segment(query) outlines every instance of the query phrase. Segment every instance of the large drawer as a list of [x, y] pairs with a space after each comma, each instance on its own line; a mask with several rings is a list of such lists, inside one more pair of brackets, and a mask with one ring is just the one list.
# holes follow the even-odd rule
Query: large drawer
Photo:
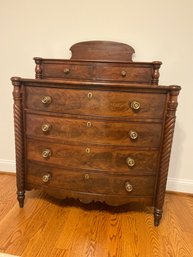
[[158, 151], [151, 151], [133, 150], [128, 148], [108, 147], [96, 146], [92, 145], [84, 146], [76, 146], [60, 144], [56, 144], [37, 140], [27, 140], [27, 156], [28, 160], [39, 161], [50, 164], [55, 165], [76, 169], [102, 170], [114, 173], [121, 173], [142, 174], [155, 173], [157, 168], [158, 157], [159, 157]]
[[137, 118], [145, 119], [150, 118], [162, 118], [165, 110], [164, 106], [165, 106], [166, 94], [146, 93], [115, 92], [110, 91], [88, 90], [58, 89], [54, 88], [32, 87], [26, 87], [26, 99], [25, 106], [30, 109], [43, 111], [67, 113], [68, 114], [76, 114], [96, 116], [116, 117]]
[[143, 147], [160, 147], [161, 133], [162, 125], [158, 123], [145, 123], [123, 122], [108, 121], [88, 119], [78, 119], [57, 117], [45, 115], [27, 114], [26, 117], [26, 132], [28, 136], [41, 137], [45, 140], [50, 139], [54, 139], [54, 140], [73, 143], [86, 143], [109, 145], [107, 144], [115, 145]]
[[82, 192], [100, 194], [118, 195], [139, 196], [153, 196], [155, 185], [155, 176], [131, 176], [109, 175], [102, 173], [98, 173], [90, 171], [73, 171], [60, 168], [39, 165], [29, 162], [27, 166], [27, 173], [26, 178], [27, 184], [32, 185], [38, 185], [45, 188], [61, 188], [65, 190], [77, 191]]

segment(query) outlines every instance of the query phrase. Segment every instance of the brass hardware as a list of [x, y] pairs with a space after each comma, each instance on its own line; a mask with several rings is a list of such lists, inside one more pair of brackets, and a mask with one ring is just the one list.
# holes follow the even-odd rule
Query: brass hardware
[[125, 188], [127, 192], [129, 192], [133, 191], [133, 186], [129, 183], [131, 182], [126, 181], [128, 182], [125, 182]]
[[92, 92], [89, 92], [87, 95], [87, 96], [90, 100], [93, 96]]
[[134, 111], [138, 111], [140, 108], [140, 103], [136, 101], [132, 101], [131, 103], [131, 107]]
[[85, 149], [86, 153], [90, 153], [91, 151], [91, 149], [89, 148], [87, 148]]
[[126, 71], [122, 70], [121, 72], [121, 76], [124, 77], [126, 77], [126, 73], [127, 75]]
[[87, 123], [87, 127], [91, 127], [92, 125], [92, 124], [89, 120]]
[[51, 128], [51, 125], [49, 124], [43, 124], [41, 128], [44, 133], [48, 132]]
[[70, 73], [70, 69], [69, 68], [65, 68], [63, 72], [65, 73], [63, 74], [67, 74], [66, 75]]
[[126, 160], [126, 162], [129, 167], [133, 167], [135, 164], [135, 160], [130, 157], [129, 156]]
[[43, 149], [42, 156], [44, 159], [47, 159], [51, 157], [51, 150], [49, 149], [45, 149], [44, 151]]
[[41, 101], [44, 105], [48, 105], [52, 102], [52, 98], [49, 96], [43, 96], [41, 100]]
[[90, 177], [89, 174], [85, 174], [84, 177], [87, 181]]
[[46, 174], [42, 176], [42, 181], [45, 183], [49, 182], [51, 178], [51, 175], [50, 174]]
[[130, 129], [129, 134], [130, 139], [135, 140], [138, 138], [138, 134], [135, 130], [131, 130]]

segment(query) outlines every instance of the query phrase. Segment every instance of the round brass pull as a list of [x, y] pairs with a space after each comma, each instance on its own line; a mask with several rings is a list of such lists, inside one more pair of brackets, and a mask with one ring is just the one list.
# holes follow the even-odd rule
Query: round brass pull
[[133, 186], [129, 183], [131, 182], [126, 181], [128, 182], [125, 182], [125, 188], [127, 192], [129, 192], [133, 191]]
[[43, 96], [41, 100], [41, 101], [44, 105], [48, 105], [52, 102], [52, 98], [49, 96]]
[[51, 157], [51, 150], [49, 149], [45, 149], [44, 151], [43, 149], [42, 156], [44, 159], [47, 159]]
[[126, 160], [126, 162], [129, 167], [133, 167], [135, 164], [135, 160], [130, 157], [129, 156]]
[[89, 127], [89, 129], [92, 125], [92, 124], [89, 120], [87, 123], [87, 127]]
[[69, 68], [65, 68], [63, 71], [65, 75], [66, 73], [66, 75], [70, 73], [70, 69]]
[[49, 132], [51, 128], [51, 125], [49, 124], [43, 124], [41, 128], [44, 133]]
[[49, 182], [51, 178], [51, 175], [50, 174], [46, 174], [42, 176], [42, 181], [45, 183]]
[[85, 180], [88, 180], [90, 178], [89, 174], [85, 174], [84, 176]]
[[121, 76], [124, 77], [126, 77], [126, 73], [127, 75], [126, 71], [122, 70], [121, 72]]
[[139, 102], [135, 101], [132, 101], [131, 104], [131, 109], [135, 111], [138, 111], [140, 108], [141, 107]]
[[88, 99], [91, 99], [93, 96], [92, 92], [89, 92], [87, 95]]
[[131, 130], [130, 129], [129, 134], [130, 139], [135, 140], [138, 138], [138, 134], [135, 130]]

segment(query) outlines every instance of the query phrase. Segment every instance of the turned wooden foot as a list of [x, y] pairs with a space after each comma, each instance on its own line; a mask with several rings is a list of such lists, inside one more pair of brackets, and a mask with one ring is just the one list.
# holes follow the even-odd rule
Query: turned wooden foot
[[161, 218], [162, 218], [162, 213], [164, 212], [160, 209], [156, 209], [155, 207], [154, 212], [154, 224], [155, 226], [159, 226]]
[[25, 191], [20, 191], [18, 192], [17, 193], [17, 199], [19, 203], [20, 208], [23, 208], [24, 204], [25, 195]]

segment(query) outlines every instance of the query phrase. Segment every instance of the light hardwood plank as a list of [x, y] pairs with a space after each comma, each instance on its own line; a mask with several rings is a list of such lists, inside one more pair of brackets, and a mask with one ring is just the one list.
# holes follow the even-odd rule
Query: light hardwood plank
[[4, 215], [5, 217], [9, 211], [14, 205], [16, 202], [15, 193], [16, 189], [15, 182], [15, 176], [14, 176], [10, 178], [10, 176], [3, 174], [0, 173], [0, 184], [1, 182], [0, 191], [0, 220], [3, 219]]
[[163, 217], [159, 227], [154, 227], [151, 209], [145, 209], [132, 206], [117, 208], [111, 208], [99, 203], [87, 205], [82, 204], [77, 201], [65, 200], [65, 201], [54, 199], [39, 191], [35, 191], [27, 192], [24, 209], [20, 209], [17, 202], [16, 197], [15, 177], [8, 175], [0, 175], [1, 182], [0, 195], [0, 252], [12, 254], [24, 257], [130, 257], [135, 256], [150, 257], [193, 257], [193, 197], [188, 195], [166, 194]]

